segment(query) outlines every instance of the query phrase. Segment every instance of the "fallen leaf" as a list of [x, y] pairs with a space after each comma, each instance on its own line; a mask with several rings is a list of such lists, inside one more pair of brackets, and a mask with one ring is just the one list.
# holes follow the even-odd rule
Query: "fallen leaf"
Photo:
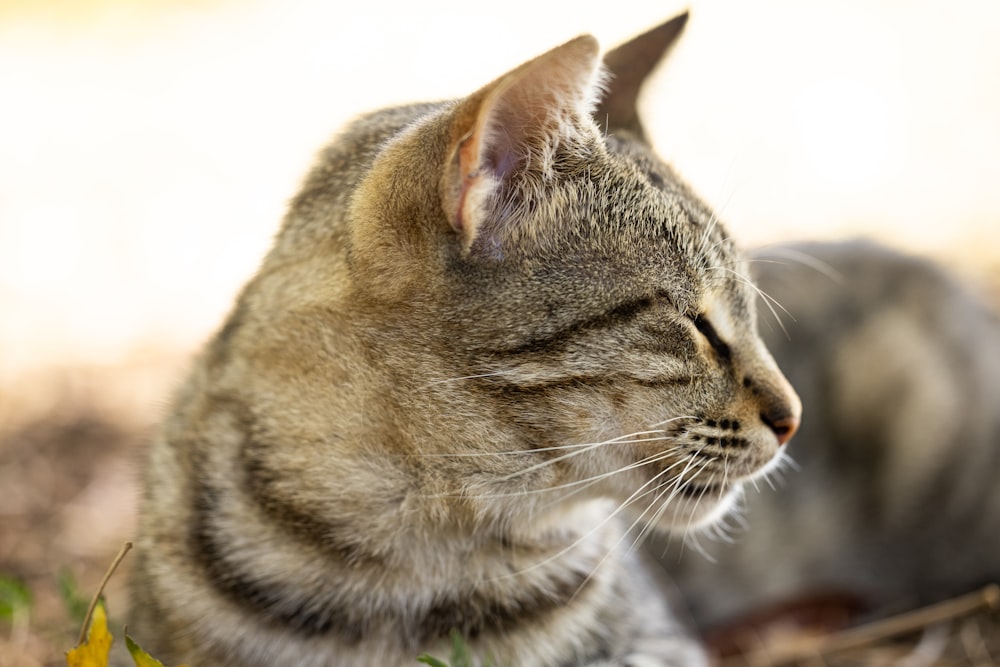
[[126, 645], [131, 656], [137, 667], [164, 667], [162, 663], [145, 652], [126, 632], [125, 637]]
[[107, 616], [103, 600], [102, 598], [95, 606], [86, 641], [66, 653], [66, 659], [68, 667], [108, 667], [109, 654], [113, 639], [108, 629]]
[[[130, 654], [137, 667], [164, 667], [163, 663], [144, 651], [128, 634], [126, 628], [125, 637], [126, 645]], [[178, 667], [186, 667], [184, 664]]]

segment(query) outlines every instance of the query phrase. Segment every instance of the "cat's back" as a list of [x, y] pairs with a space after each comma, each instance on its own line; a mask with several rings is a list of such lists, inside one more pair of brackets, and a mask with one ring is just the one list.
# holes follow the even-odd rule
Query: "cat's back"
[[[935, 262], [862, 240], [835, 243], [798, 244], [757, 251], [752, 270], [761, 290], [774, 300], [777, 318], [762, 318], [761, 333], [775, 351], [775, 357], [819, 407], [820, 415], [809, 420], [843, 442], [838, 449], [872, 457], [868, 469], [887, 468], [896, 484], [906, 484], [911, 494], [921, 473], [922, 460], [936, 470], [957, 441], [987, 441], [1000, 433], [996, 386], [1000, 389], [1000, 319], [982, 296]], [[819, 449], [806, 443], [794, 446], [796, 459], [810, 460]], [[907, 461], [874, 460], [904, 448]], [[985, 446], [965, 454], [963, 466], [991, 449]], [[879, 449], [863, 444], [876, 439], [900, 444]]]

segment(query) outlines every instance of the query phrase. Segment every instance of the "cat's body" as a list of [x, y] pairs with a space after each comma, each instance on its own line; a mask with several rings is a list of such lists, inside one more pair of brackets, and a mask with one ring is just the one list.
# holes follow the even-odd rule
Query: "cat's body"
[[626, 532], [630, 525], [682, 530], [724, 513], [745, 480], [765, 468], [797, 426], [799, 402], [755, 334], [754, 297], [742, 260], [716, 220], [645, 144], [633, 108], [640, 84], [684, 24], [681, 18], [608, 55], [614, 81], [597, 117], [607, 122], [607, 137], [592, 122], [590, 105], [599, 93], [596, 42], [581, 37], [520, 67], [462, 101], [378, 111], [355, 122], [324, 152], [293, 204], [274, 248], [193, 370], [151, 451], [145, 484], [130, 626], [141, 643], [167, 662], [213, 665], [410, 665], [422, 651], [446, 655], [451, 629], [463, 635], [474, 654], [500, 665], [698, 665], [701, 650], [687, 638]]
[[690, 602], [699, 624], [708, 629], [760, 614], [761, 610], [793, 609], [810, 601], [855, 609], [863, 618], [899, 611], [963, 593], [1000, 578], [1000, 497], [995, 488], [1000, 462], [1000, 321], [982, 299], [932, 263], [864, 242], [794, 245], [759, 252], [752, 270], [760, 287], [779, 304], [784, 329], [762, 317], [762, 334], [802, 398], [807, 417], [788, 453], [800, 466], [780, 484], [747, 495], [746, 520], [749, 527], [730, 543], [703, 542], [715, 563], [688, 551], [678, 563], [676, 551], [664, 558]]

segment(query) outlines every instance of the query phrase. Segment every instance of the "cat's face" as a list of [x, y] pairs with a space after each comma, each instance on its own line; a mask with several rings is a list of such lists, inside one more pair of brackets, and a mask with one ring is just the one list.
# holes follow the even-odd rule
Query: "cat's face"
[[[408, 130], [385, 148], [355, 196], [352, 262], [364, 299], [386, 317], [406, 320], [395, 329], [408, 332], [391, 344], [407, 348], [412, 359], [434, 357], [447, 385], [435, 385], [434, 409], [464, 413], [477, 424], [447, 441], [456, 452], [479, 454], [468, 467], [470, 477], [492, 476], [497, 494], [521, 489], [555, 498], [611, 496], [640, 521], [664, 527], [687, 527], [712, 518], [729, 505], [743, 481], [765, 470], [798, 425], [800, 403], [756, 334], [755, 293], [741, 257], [715, 217], [632, 132], [601, 134], [589, 117], [589, 102], [595, 91], [595, 44], [581, 38], [526, 64], [471, 97]], [[495, 463], [481, 456], [496, 453]]]
[[551, 497], [596, 493], [613, 496], [635, 518], [664, 527], [689, 527], [718, 516], [738, 494], [741, 482], [766, 470], [797, 426], [800, 403], [756, 334], [755, 291], [741, 256], [715, 217], [642, 147], [611, 139], [590, 151], [590, 164], [549, 183], [543, 201], [530, 202], [527, 224], [539, 229], [531, 239], [491, 240], [449, 260], [453, 291], [445, 307], [451, 319], [464, 324], [453, 347], [467, 358], [464, 374], [483, 376], [472, 380], [481, 389], [505, 398], [506, 410], [525, 443], [540, 450], [552, 474], [537, 482], [559, 488]]

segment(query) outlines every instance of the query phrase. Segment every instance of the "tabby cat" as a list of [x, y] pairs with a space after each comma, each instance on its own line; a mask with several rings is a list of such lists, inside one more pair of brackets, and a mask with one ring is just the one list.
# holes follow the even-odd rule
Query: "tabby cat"
[[798, 425], [800, 404], [755, 332], [755, 294], [739, 252], [710, 210], [650, 151], [634, 108], [640, 86], [685, 25], [684, 15], [611, 52], [605, 60], [611, 84], [595, 112], [604, 79], [594, 38], [581, 36], [507, 73], [464, 100], [381, 110], [358, 119], [326, 148], [294, 201], [272, 250], [180, 391], [148, 458], [130, 624], [137, 638], [165, 662], [198, 665], [411, 665], [422, 652], [447, 656], [451, 631], [459, 632], [476, 658], [498, 665], [698, 665], [703, 655], [668, 607], [653, 570], [643, 563], [628, 527], [681, 530], [714, 520], [731, 506], [743, 482], [767, 469]]
[[1000, 321], [984, 299], [936, 264], [864, 241], [774, 247], [758, 253], [751, 266], [761, 289], [780, 305], [781, 326], [773, 318], [762, 319], [762, 333], [802, 397], [807, 417], [788, 453], [799, 466], [784, 482], [749, 493], [744, 513], [749, 529], [728, 542], [699, 541], [711, 560], [689, 549], [670, 551], [663, 559], [687, 596], [698, 624], [715, 635], [738, 620], [798, 609], [817, 619], [807, 605], [840, 606], [839, 620], [827, 615], [827, 622], [857, 622], [957, 595], [1000, 579], [1000, 497], [995, 488], [1000, 455]]

